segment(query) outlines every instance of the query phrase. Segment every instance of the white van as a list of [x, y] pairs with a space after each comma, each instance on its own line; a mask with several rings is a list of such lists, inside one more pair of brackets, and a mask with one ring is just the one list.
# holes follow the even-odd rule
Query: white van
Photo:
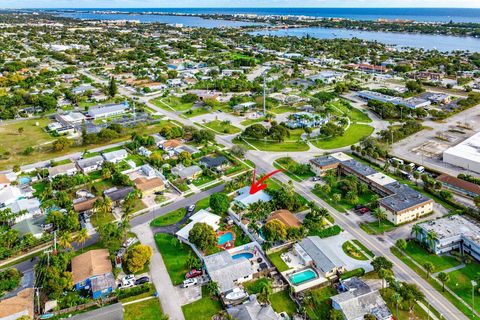
[[422, 166], [420, 166], [415, 170], [420, 173], [424, 173], [425, 172], [425, 168]]
[[395, 161], [399, 164], [404, 164], [404, 161], [400, 159], [396, 158], [390, 158], [389, 161], [392, 165]]

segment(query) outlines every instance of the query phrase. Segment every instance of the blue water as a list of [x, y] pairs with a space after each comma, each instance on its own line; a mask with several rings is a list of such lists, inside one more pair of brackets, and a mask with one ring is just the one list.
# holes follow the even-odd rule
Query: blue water
[[400, 47], [409, 47], [430, 50], [436, 49], [442, 51], [450, 51], [460, 50], [464, 51], [468, 50], [474, 52], [480, 52], [480, 38], [468, 37], [461, 37], [441, 35], [414, 34], [404, 33], [396, 33], [364, 31], [344, 29], [322, 28], [313, 27], [309, 28], [298, 28], [274, 30], [267, 30], [250, 33], [256, 35], [289, 36], [303, 37], [308, 36], [321, 39], [330, 39], [341, 38], [346, 39], [357, 38], [370, 41], [375, 41]]
[[[100, 9], [90, 8], [83, 8], [79, 9], [64, 9], [67, 10], [79, 10], [88, 11], [92, 10], [101, 11], [99, 10], [137, 13], [142, 12], [176, 13], [193, 14], [232, 14], [245, 13], [263, 15], [300, 15], [331, 18], [346, 18], [358, 20], [375, 20], [380, 18], [393, 19], [403, 19], [421, 21], [444, 22], [480, 22], [480, 9], [462, 8], [121, 8], [104, 8]], [[472, 0], [473, 3], [477, 0]]]
[[306, 270], [290, 275], [289, 278], [292, 283], [292, 284], [297, 285], [318, 278], [316, 272], [311, 269], [306, 269]]
[[186, 27], [216, 28], [227, 27], [237, 27], [259, 25], [264, 25], [259, 23], [223, 20], [217, 19], [204, 19], [200, 17], [184, 16], [154, 15], [123, 14], [115, 14], [83, 12], [66, 12], [59, 15], [65, 17], [86, 20], [137, 20], [143, 23], [150, 23], [181, 24]]
[[25, 185], [30, 183], [31, 179], [31, 178], [27, 176], [23, 176], [19, 178], [19, 182], [21, 185]]
[[233, 240], [233, 234], [230, 232], [228, 232], [223, 234], [218, 237], [218, 243], [219, 245], [223, 245], [228, 242]]
[[253, 253], [248, 252], [244, 252], [242, 253], [236, 254], [232, 256], [232, 259], [238, 259], [243, 257], [247, 259], [250, 259], [254, 257]]

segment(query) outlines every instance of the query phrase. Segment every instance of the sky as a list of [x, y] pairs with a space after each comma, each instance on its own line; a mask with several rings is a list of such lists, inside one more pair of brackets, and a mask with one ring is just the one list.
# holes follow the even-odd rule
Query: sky
[[52, 1], [42, 0], [0, 0], [0, 8], [103, 8], [163, 8], [172, 7], [176, 8], [185, 7], [242, 7], [246, 8], [263, 7], [383, 7], [444, 7], [473, 8], [480, 8], [480, 0], [232, 0], [178, 0], [174, 1], [170, 0], [56, 0]]

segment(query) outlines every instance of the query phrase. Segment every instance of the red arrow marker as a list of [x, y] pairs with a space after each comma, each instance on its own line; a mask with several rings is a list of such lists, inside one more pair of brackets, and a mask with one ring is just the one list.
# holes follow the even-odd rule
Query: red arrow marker
[[277, 170], [270, 173], [261, 178], [260, 180], [256, 181], [256, 170], [253, 171], [252, 185], [251, 185], [249, 193], [252, 195], [266, 188], [267, 186], [268, 185], [263, 183], [263, 182], [275, 174], [280, 172], [283, 170]]

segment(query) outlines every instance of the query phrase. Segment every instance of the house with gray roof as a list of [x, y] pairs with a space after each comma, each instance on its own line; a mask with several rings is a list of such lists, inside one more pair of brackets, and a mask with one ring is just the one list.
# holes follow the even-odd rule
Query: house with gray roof
[[136, 190], [132, 187], [128, 186], [127, 187], [123, 187], [119, 188], [115, 187], [104, 191], [104, 195], [109, 198], [113, 202], [121, 202], [132, 192]]
[[204, 263], [206, 271], [212, 280], [218, 283], [220, 293], [225, 293], [234, 289], [239, 284], [251, 280], [253, 276], [254, 272], [249, 260], [244, 257], [241, 257], [237, 259], [233, 259], [228, 251], [222, 251], [212, 255], [204, 257]]
[[198, 166], [194, 165], [187, 167], [184, 166], [180, 164], [171, 169], [171, 173], [183, 179], [194, 179], [202, 173], [202, 169]]
[[22, 237], [26, 235], [28, 233], [32, 234], [34, 237], [38, 239], [42, 237], [44, 230], [45, 221], [46, 217], [43, 215], [41, 216], [36, 216], [29, 219], [26, 219], [19, 222], [12, 226], [12, 229], [18, 231], [20, 236]]
[[103, 157], [99, 155], [100, 156], [95, 156], [88, 158], [77, 160], [77, 165], [84, 174], [88, 174], [89, 173], [100, 169], [104, 161]]
[[124, 149], [119, 149], [121, 150], [110, 151], [112, 152], [103, 153], [103, 158], [108, 162], [117, 163], [121, 161], [126, 159], [128, 155], [128, 152]]
[[201, 151], [197, 148], [193, 146], [187, 145], [181, 145], [175, 148], [174, 149], [175, 154], [177, 154], [177, 155], [183, 152], [187, 152], [191, 155], [195, 154]]
[[33, 216], [42, 215], [43, 213], [40, 202], [37, 198], [21, 198], [6, 206], [6, 208], [1, 210], [10, 209], [12, 213], [18, 214], [14, 219], [13, 223], [17, 223], [23, 220], [29, 219], [33, 217]]
[[235, 319], [238, 320], [279, 320], [284, 318], [276, 314], [271, 305], [261, 305], [257, 300], [255, 295], [252, 295], [247, 302], [227, 309], [227, 313]]
[[75, 315], [69, 318], [71, 320], [96, 320], [100, 319], [105, 320], [124, 320], [124, 312], [122, 303], [118, 303], [113, 304], [100, 308], [94, 309], [94, 310]]
[[385, 302], [378, 291], [371, 288], [364, 282], [356, 277], [354, 277], [349, 279], [341, 281], [339, 287], [342, 292], [336, 295], [331, 298], [333, 308], [342, 312], [345, 320], [363, 320], [366, 314], [374, 315], [377, 320], [392, 320], [392, 315]]
[[67, 163], [65, 164], [56, 166], [48, 168], [49, 176], [50, 180], [59, 175], [66, 175], [70, 176], [75, 175], [78, 171], [77, 167], [76, 167], [75, 163]]

